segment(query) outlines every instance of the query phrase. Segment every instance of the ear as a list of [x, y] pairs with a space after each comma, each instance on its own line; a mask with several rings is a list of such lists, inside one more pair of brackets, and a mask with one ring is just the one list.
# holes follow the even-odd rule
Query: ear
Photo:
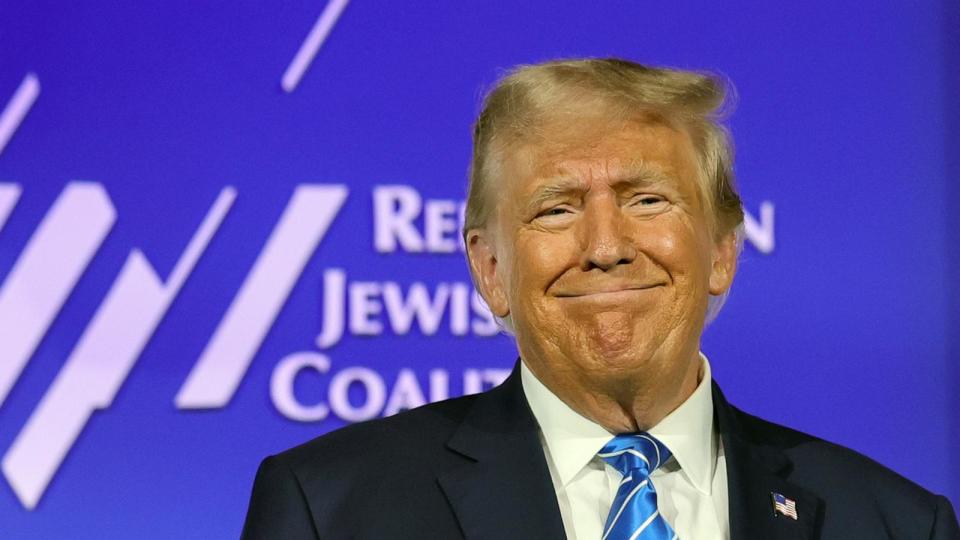
[[472, 275], [481, 295], [491, 310], [493, 314], [499, 317], [506, 317], [510, 313], [505, 287], [500, 277], [496, 252], [491, 233], [484, 229], [472, 229], [467, 232], [466, 242], [467, 254]]
[[712, 267], [709, 282], [709, 291], [711, 295], [718, 296], [727, 292], [731, 286], [736, 271], [738, 251], [736, 230], [735, 228], [718, 239], [714, 245]]

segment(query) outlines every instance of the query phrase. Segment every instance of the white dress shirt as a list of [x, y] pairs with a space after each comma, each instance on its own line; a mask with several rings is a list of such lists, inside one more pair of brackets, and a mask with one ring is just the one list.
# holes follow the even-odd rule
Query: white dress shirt
[[[726, 465], [721, 444], [713, 423], [710, 365], [701, 353], [702, 365], [698, 386], [690, 397], [648, 432], [668, 447], [673, 456], [650, 476], [655, 488], [660, 512], [681, 540], [729, 539]], [[582, 416], [570, 408], [537, 379], [525, 364], [521, 363], [521, 380], [526, 397], [541, 429], [541, 440], [555, 490], [567, 538], [573, 540], [599, 540], [622, 475], [595, 455], [614, 437], [601, 426]]]

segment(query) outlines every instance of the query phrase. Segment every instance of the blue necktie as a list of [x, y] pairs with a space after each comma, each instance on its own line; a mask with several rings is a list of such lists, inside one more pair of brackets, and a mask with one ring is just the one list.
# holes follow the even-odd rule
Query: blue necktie
[[668, 449], [661, 443], [646, 433], [620, 434], [602, 448], [598, 456], [619, 471], [623, 477], [607, 518], [602, 540], [671, 540], [677, 537], [674, 532], [658, 511], [655, 488], [648, 478], [654, 470], [669, 459], [671, 455]]

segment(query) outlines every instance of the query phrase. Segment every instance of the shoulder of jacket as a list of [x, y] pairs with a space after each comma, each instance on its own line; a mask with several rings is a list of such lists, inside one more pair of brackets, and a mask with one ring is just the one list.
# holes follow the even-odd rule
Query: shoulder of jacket
[[741, 436], [754, 445], [772, 447], [787, 456], [791, 463], [790, 477], [802, 479], [802, 483], [829, 486], [832, 492], [839, 492], [850, 497], [873, 501], [877, 504], [885, 504], [904, 509], [909, 507], [934, 511], [938, 503], [938, 496], [887, 466], [855, 450], [798, 430], [774, 423], [733, 408], [741, 426]]

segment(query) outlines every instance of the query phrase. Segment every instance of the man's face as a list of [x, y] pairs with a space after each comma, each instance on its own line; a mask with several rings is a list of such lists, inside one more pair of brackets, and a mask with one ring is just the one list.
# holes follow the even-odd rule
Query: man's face
[[546, 124], [537, 143], [517, 145], [507, 152], [501, 164], [495, 220], [488, 231], [470, 239], [470, 256], [483, 293], [495, 314], [512, 317], [520, 353], [540, 379], [555, 388], [574, 381], [594, 387], [627, 386], [640, 375], [683, 379], [696, 358], [709, 294], [726, 292], [734, 274], [735, 252], [732, 234], [715, 241], [697, 185], [697, 158], [686, 131], [644, 119], [616, 123], [583, 118], [572, 126], [570, 122]]

